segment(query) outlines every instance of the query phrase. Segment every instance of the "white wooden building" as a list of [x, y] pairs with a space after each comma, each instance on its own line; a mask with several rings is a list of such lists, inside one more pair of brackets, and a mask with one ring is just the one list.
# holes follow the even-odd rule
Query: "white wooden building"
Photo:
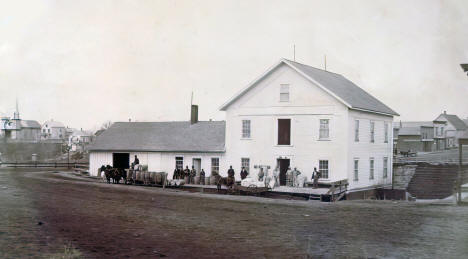
[[[206, 123], [204, 130], [219, 126], [223, 128], [222, 132], [223, 138], [216, 140], [217, 149], [207, 148], [207, 144], [214, 141], [209, 133], [192, 131], [187, 139], [182, 135], [188, 132], [173, 131], [169, 137], [182, 137], [187, 141], [197, 142], [198, 150], [183, 148], [176, 150], [170, 144], [166, 146], [156, 141], [146, 140], [153, 146], [145, 148], [143, 144], [132, 144], [150, 136], [142, 136], [135, 127], [138, 123], [118, 123], [96, 138], [96, 147], [91, 148], [90, 161], [90, 171], [93, 175], [97, 174], [97, 168], [104, 164], [112, 164], [113, 153], [126, 151], [131, 158], [137, 153], [141, 164], [148, 164], [150, 170], [162, 170], [172, 174], [178, 157], [183, 157], [183, 166], [198, 165], [198, 160], [209, 176], [213, 167], [212, 161], [218, 164], [219, 172], [224, 175], [231, 164], [235, 170], [237, 179], [242, 165], [251, 171], [255, 165], [268, 165], [272, 168], [279, 164], [281, 170], [280, 183], [284, 184], [287, 166], [295, 167], [310, 179], [315, 166], [323, 174], [322, 183], [346, 179], [350, 182], [349, 189], [360, 190], [391, 184], [392, 170], [393, 135], [392, 126], [393, 118], [397, 113], [341, 75], [282, 59], [222, 106], [221, 110], [226, 112], [226, 122], [200, 122], [192, 124], [182, 122], [196, 127], [200, 123]], [[122, 146], [114, 146], [110, 142], [122, 137], [127, 139], [126, 143], [119, 142]], [[124, 130], [114, 132], [115, 128], [128, 127]], [[167, 123], [168, 127], [177, 127]], [[111, 138], [108, 134], [116, 134]]]
[[269, 165], [273, 168], [278, 164], [281, 168], [280, 182], [284, 182], [286, 166], [295, 167], [310, 179], [314, 168], [322, 172], [322, 182], [327, 182], [348, 179], [351, 189], [363, 189], [371, 187], [392, 184], [392, 128], [393, 117], [398, 114], [341, 75], [315, 68], [288, 60], [282, 59], [220, 108], [226, 112], [226, 160], [235, 165], [238, 172], [243, 159], [245, 165], [248, 159], [250, 165]]

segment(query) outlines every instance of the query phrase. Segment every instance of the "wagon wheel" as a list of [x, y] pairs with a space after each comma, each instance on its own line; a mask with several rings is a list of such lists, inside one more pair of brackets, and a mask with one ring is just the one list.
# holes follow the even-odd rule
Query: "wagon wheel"
[[250, 192], [256, 195], [258, 193], [258, 189], [257, 185], [253, 184], [249, 185], [248, 188], [249, 192]]

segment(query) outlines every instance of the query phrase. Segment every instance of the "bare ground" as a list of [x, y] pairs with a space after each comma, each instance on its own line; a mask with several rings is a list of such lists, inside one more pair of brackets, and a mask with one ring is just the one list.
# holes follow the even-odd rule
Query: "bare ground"
[[386, 201], [346, 201], [333, 204], [316, 202], [292, 201], [239, 196], [203, 194], [148, 187], [103, 184], [92, 179], [76, 177], [69, 173], [35, 172], [24, 170], [0, 170], [0, 258], [26, 258], [49, 257], [60, 253], [64, 246], [72, 247], [87, 258], [261, 258], [464, 258], [468, 255], [468, 207], [461, 207]]

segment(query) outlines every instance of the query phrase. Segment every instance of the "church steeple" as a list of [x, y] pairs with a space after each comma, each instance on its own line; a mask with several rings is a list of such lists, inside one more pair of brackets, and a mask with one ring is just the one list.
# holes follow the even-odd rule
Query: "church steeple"
[[18, 105], [18, 100], [16, 97], [16, 111], [14, 113], [14, 118], [12, 119], [19, 120], [20, 120], [20, 117]]

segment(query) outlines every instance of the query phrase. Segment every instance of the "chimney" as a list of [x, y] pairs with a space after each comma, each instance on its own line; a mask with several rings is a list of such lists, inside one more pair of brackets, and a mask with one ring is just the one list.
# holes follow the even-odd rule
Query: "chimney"
[[191, 121], [190, 119], [191, 124], [194, 124], [198, 122], [198, 105], [191, 105]]
[[445, 116], [447, 114], [445, 110], [444, 113]]

